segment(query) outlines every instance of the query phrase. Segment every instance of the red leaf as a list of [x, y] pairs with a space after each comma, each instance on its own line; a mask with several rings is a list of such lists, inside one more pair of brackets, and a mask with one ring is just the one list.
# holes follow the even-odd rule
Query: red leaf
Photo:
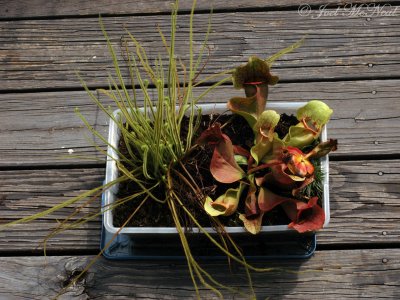
[[250, 152], [242, 147], [241, 146], [233, 145], [233, 149], [235, 154], [241, 155], [247, 158], [251, 157], [250, 156]]
[[234, 148], [230, 139], [228, 136], [222, 133], [219, 123], [216, 123], [203, 132], [197, 141], [198, 144], [208, 144], [215, 147], [211, 161], [210, 167], [210, 171], [214, 178], [218, 181], [222, 183], [232, 183], [239, 180], [245, 176], [244, 171], [240, 167], [235, 160], [234, 155]]
[[259, 209], [257, 203], [257, 198], [256, 196], [257, 188], [254, 183], [252, 178], [250, 181], [250, 185], [248, 191], [245, 202], [245, 214], [246, 218], [250, 218], [258, 215], [259, 213]]
[[323, 142], [318, 145], [307, 154], [307, 158], [320, 158], [328, 154], [329, 152], [338, 150], [337, 149], [337, 140], [333, 139], [329, 139], [328, 141], [324, 142]]
[[284, 203], [282, 203], [282, 207], [285, 211], [286, 214], [291, 221], [296, 220], [298, 211], [297, 208], [297, 200], [293, 199], [290, 200], [292, 201], [288, 201]]
[[217, 145], [214, 151], [211, 161], [210, 169], [211, 173], [216, 180], [222, 183], [232, 183], [239, 180], [245, 176], [245, 174], [235, 160], [233, 150], [232, 144], [229, 138], [225, 136], [226, 138]]
[[264, 187], [263, 186], [260, 190], [258, 197], [258, 205], [261, 211], [266, 212], [270, 211], [271, 210], [275, 207], [285, 202], [292, 201], [293, 199], [281, 196], [274, 193]]
[[221, 130], [220, 124], [216, 122], [211, 126], [202, 132], [199, 138], [197, 139], [196, 143], [200, 145], [206, 145], [204, 144], [215, 145], [217, 144], [224, 139], [223, 134]]
[[281, 163], [283, 164], [279, 164], [272, 166], [271, 165], [271, 169], [274, 180], [283, 187], [286, 187], [286, 189], [292, 189], [295, 184], [296, 183], [290, 175], [285, 172], [288, 167], [285, 163]]
[[318, 197], [314, 197], [309, 200], [308, 204], [301, 201], [297, 201], [296, 204], [297, 213], [295, 219], [292, 219], [292, 222], [287, 226], [296, 230], [300, 233], [311, 231], [315, 231], [322, 228], [325, 221], [325, 216], [324, 211], [317, 203]]

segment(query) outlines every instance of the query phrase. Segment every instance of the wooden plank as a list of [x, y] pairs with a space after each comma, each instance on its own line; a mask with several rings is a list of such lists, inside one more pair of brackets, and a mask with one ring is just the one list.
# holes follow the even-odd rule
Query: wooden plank
[[[0, 203], [1, 212], [0, 217], [1, 223], [14, 219], [35, 214], [101, 185], [104, 179], [104, 169], [59, 169], [55, 170], [24, 170], [1, 172]], [[42, 252], [44, 239], [51, 231], [57, 227], [59, 221], [64, 219], [82, 205], [85, 201], [80, 201], [32, 223], [28, 224], [17, 225], [8, 230], [0, 232], [0, 242], [4, 247], [0, 247], [4, 251], [10, 250], [37, 251]], [[62, 233], [49, 241], [48, 250], [76, 250], [99, 249], [101, 221], [100, 216], [79, 227]], [[95, 214], [99, 212], [100, 204], [97, 196], [77, 214], [72, 220], [76, 220], [89, 214]]]
[[[108, 131], [106, 118], [84, 92], [49, 92], [47, 93], [28, 93], [0, 94], [0, 101], [3, 105], [0, 109], [0, 166], [6, 167], [11, 166], [41, 165], [45, 164], [60, 165], [80, 165], [90, 163], [104, 163], [105, 156], [96, 151], [86, 137], [92, 137], [82, 125], [82, 121], [74, 114], [74, 108], [78, 106], [92, 125], [103, 134], [107, 136]], [[392, 154], [400, 153], [400, 100], [397, 96], [398, 87], [400, 83], [398, 80], [380, 81], [320, 82], [308, 83], [282, 83], [271, 88], [269, 98], [273, 101], [307, 101], [313, 99], [322, 99], [335, 110], [329, 126], [329, 136], [339, 139], [339, 150], [333, 156], [373, 155]], [[210, 103], [227, 101], [231, 97], [243, 93], [227, 86], [217, 89], [203, 101]], [[77, 154], [94, 156], [95, 160], [68, 158], [70, 148]], [[112, 103], [101, 97], [106, 106]], [[205, 89], [201, 88], [196, 92], [201, 93]]]
[[[328, 247], [332, 245], [370, 245], [389, 244], [398, 245], [400, 234], [400, 204], [399, 200], [400, 190], [398, 183], [400, 179], [400, 160], [330, 162], [331, 175], [330, 179], [331, 219], [329, 226], [318, 233], [318, 244]], [[69, 170], [28, 170], [0, 171], [0, 193], [1, 201], [0, 220], [6, 222], [42, 211], [64, 201], [69, 198], [101, 184], [104, 177], [104, 169], [73, 169]], [[27, 225], [18, 225], [0, 233], [0, 249], [7, 252], [14, 251], [29, 251], [42, 249], [40, 244], [48, 233], [57, 225], [57, 220], [61, 220], [69, 215], [78, 205], [72, 206]], [[66, 250], [97, 250], [100, 242], [100, 220], [97, 218], [81, 228], [65, 232], [49, 241], [48, 249], [53, 251]], [[87, 213], [95, 213], [100, 208], [99, 203], [96, 199], [82, 212]]]
[[[257, 299], [316, 299], [322, 297], [326, 299], [395, 299], [400, 298], [399, 267], [400, 249], [368, 249], [360, 250], [319, 251], [309, 260], [286, 260], [257, 263], [259, 266], [280, 268], [279, 272], [253, 273], [253, 283]], [[196, 297], [185, 262], [174, 262], [108, 261], [100, 258], [80, 282], [63, 295], [61, 299], [94, 299], [98, 297], [102, 299], [192, 299]], [[69, 256], [53, 257], [49, 256], [46, 260], [42, 257], [11, 257], [1, 258], [0, 295], [12, 296], [12, 299], [39, 299], [55, 297], [62, 287], [69, 283], [92, 257], [84, 256], [73, 257]], [[242, 267], [235, 266], [230, 270], [225, 261], [202, 262], [206, 270], [223, 283], [238, 288], [243, 292], [248, 293], [246, 276]], [[201, 299], [218, 299], [209, 291], [201, 288]], [[231, 293], [225, 293], [225, 299], [243, 299], [246, 297]]]
[[[211, 54], [209, 62], [203, 74], [205, 76], [229, 69], [245, 61], [252, 55], [266, 57], [288, 46], [307, 34], [307, 41], [301, 48], [283, 58], [275, 64], [275, 72], [285, 80], [317, 80], [367, 78], [374, 79], [400, 76], [398, 48], [399, 36], [396, 16], [379, 16], [371, 18], [358, 17], [350, 17], [343, 15], [316, 18], [300, 16], [297, 11], [268, 11], [258, 12], [216, 13], [213, 17], [213, 28], [209, 43]], [[1, 90], [17, 90], [45, 88], [75, 88], [80, 86], [76, 73], [77, 69], [90, 86], [107, 86], [107, 72], [112, 65], [97, 18], [67, 19], [6, 21], [1, 23], [0, 34]], [[168, 36], [170, 16], [161, 15], [150, 18], [146, 16], [129, 16], [104, 18], [104, 24], [119, 54], [121, 38], [127, 38], [124, 27], [133, 32], [149, 51], [149, 57], [154, 58], [164, 50], [156, 29], [156, 23]], [[188, 15], [179, 17], [180, 32], [177, 36], [176, 53], [186, 63], [188, 59]], [[208, 15], [198, 14], [196, 18], [195, 50], [199, 50], [208, 23]], [[367, 13], [367, 7], [362, 7], [361, 12]], [[128, 72], [125, 67], [123, 74]]]
[[400, 209], [400, 188], [398, 184], [400, 173], [398, 168], [400, 165], [400, 161], [396, 160], [383, 160], [381, 161], [362, 161], [340, 162], [331, 162], [330, 175], [331, 211], [331, 221], [327, 228], [318, 233], [318, 242], [325, 245], [344, 244], [363, 243], [367, 244], [372, 243], [382, 244], [391, 243], [398, 244], [400, 240], [400, 227], [394, 223], [399, 223]]
[[[118, 14], [137, 14], [166, 13], [170, 12], [172, 4], [176, 1], [155, 0], [149, 1], [140, 0], [132, 1], [98, 0], [94, 5], [92, 1], [81, 1], [77, 0], [63, 1], [57, 0], [53, 1], [39, 0], [5, 1], [0, 1], [0, 18], [4, 19], [17, 18], [21, 18], [65, 16], [74, 16]], [[299, 2], [292, 0], [285, 0], [277, 2], [254, 0], [248, 0], [244, 2], [240, 0], [233, 0], [229, 1], [217, 0], [207, 1], [201, 0], [197, 2], [196, 10], [209, 10], [211, 6], [216, 10], [264, 9], [271, 8], [283, 8], [292, 7], [296, 10], [299, 6]], [[345, 5], [343, 1], [335, 0], [309, 0], [305, 2], [318, 11], [320, 6], [331, 5], [341, 5], [343, 9], [351, 7]], [[181, 11], [190, 11], [192, 3], [192, 0], [180, 0], [179, 5]], [[352, 7], [360, 7], [355, 4], [366, 2], [361, 0], [352, 0]], [[387, 2], [383, 0], [375, 0], [374, 3]]]

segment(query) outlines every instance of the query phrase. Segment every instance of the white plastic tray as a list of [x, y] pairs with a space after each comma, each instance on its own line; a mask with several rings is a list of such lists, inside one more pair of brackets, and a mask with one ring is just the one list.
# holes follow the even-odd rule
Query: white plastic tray
[[[119, 229], [121, 234], [143, 235], [164, 234], [177, 234], [176, 227], [125, 227], [121, 229], [113, 225], [113, 210], [105, 210], [103, 214], [103, 223], [106, 230], [111, 233], [116, 233]], [[324, 228], [328, 225], [330, 218], [329, 191], [329, 158], [326, 156], [321, 159], [321, 167], [324, 175], [323, 190], [323, 199], [322, 204], [325, 214], [325, 219]], [[106, 167], [106, 175], [105, 184], [106, 184], [118, 178], [118, 171], [115, 160], [118, 160], [118, 155], [110, 145], [107, 151], [108, 155]], [[266, 108], [275, 110], [279, 113], [294, 114], [298, 108], [306, 104], [308, 102], [269, 102]], [[219, 103], [215, 104], [200, 104], [203, 114], [209, 114], [213, 113], [217, 114], [227, 112], [226, 103]], [[118, 148], [120, 133], [118, 127], [112, 119], [110, 119], [109, 134], [108, 141], [114, 148]], [[115, 201], [118, 189], [118, 184], [104, 191], [104, 204], [106, 208]], [[293, 232], [294, 230], [287, 227], [287, 225], [275, 225], [273, 226], [262, 226], [261, 232], [271, 233], [286, 232]], [[245, 232], [244, 227], [226, 227], [227, 233], [241, 233]], [[327, 141], [327, 127], [325, 126], [322, 131], [321, 136], [321, 141]], [[120, 110], [116, 110], [113, 115], [117, 118], [120, 118]], [[206, 228], [207, 231], [211, 233], [215, 232], [213, 228]], [[195, 227], [194, 232], [199, 231]]]

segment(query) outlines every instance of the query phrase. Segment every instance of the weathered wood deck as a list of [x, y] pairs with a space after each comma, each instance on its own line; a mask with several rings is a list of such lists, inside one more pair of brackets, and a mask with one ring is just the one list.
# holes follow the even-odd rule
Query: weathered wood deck
[[[329, 227], [318, 233], [318, 246], [315, 255], [309, 259], [273, 262], [259, 261], [258, 265], [286, 268], [300, 272], [275, 272], [254, 274], [254, 286], [260, 299], [400, 299], [400, 7], [393, 2], [375, 1], [379, 11], [373, 14], [363, 1], [353, 1], [353, 5], [360, 13], [351, 15], [342, 2], [333, 0], [308, 0], [312, 10], [309, 16], [300, 15], [298, 1], [286, 0], [279, 3], [258, 0], [206, 1], [199, 0], [195, 21], [199, 32], [205, 33], [210, 2], [214, 2], [213, 28], [210, 43], [212, 54], [205, 72], [209, 74], [244, 62], [249, 55], [267, 56], [285, 47], [307, 34], [306, 44], [275, 63], [274, 73], [280, 76], [281, 82], [271, 89], [270, 100], [275, 101], [322, 99], [335, 110], [329, 126], [329, 135], [339, 140], [339, 150], [331, 155], [331, 221]], [[44, 0], [0, 1], [0, 223], [8, 222], [43, 210], [102, 183], [104, 175], [104, 157], [97, 155], [98, 161], [64, 158], [72, 148], [76, 154], [92, 155], [96, 151], [84, 137], [87, 132], [73, 110], [78, 106], [97, 129], [106, 133], [107, 122], [82, 89], [74, 71], [78, 70], [92, 88], [107, 86], [106, 69], [112, 69], [104, 39], [98, 25], [97, 15], [101, 12], [106, 29], [116, 46], [124, 33], [124, 26], [134, 33], [144, 44], [154, 50], [149, 53], [154, 56], [161, 45], [156, 30], [156, 24], [168, 32], [170, 1], [146, 1], [48, 1]], [[0, 299], [51, 299], [99, 250], [101, 221], [97, 219], [77, 229], [62, 233], [49, 241], [47, 262], [43, 256], [42, 241], [57, 222], [75, 209], [70, 207], [26, 225], [18, 225], [0, 233]], [[185, 263], [173, 261], [109, 261], [101, 258], [78, 285], [61, 299], [188, 299], [196, 297]], [[244, 273], [237, 267], [231, 276], [225, 262], [206, 262], [206, 267], [220, 279], [229, 278], [231, 284], [245, 287]], [[178, 38], [185, 47], [191, 1], [181, 1], [180, 33]], [[228, 86], [222, 86], [207, 101], [225, 102], [235, 92]], [[318, 17], [320, 5], [327, 5], [329, 15]], [[99, 209], [98, 201], [85, 210], [93, 212]], [[214, 297], [208, 290], [201, 294], [206, 299]], [[185, 60], [183, 46], [176, 49]]]

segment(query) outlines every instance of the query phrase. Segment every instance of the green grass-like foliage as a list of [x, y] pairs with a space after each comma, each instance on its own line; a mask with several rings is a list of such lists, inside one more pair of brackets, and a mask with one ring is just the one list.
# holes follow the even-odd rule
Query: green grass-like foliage
[[[172, 27], [171, 38], [169, 44], [160, 30], [160, 36], [164, 43], [166, 51], [169, 57], [168, 66], [164, 66], [161, 58], [156, 59], [155, 66], [151, 65], [145, 50], [128, 30], [129, 41], [135, 50], [131, 52], [126, 42], [126, 62], [129, 69], [132, 91], [127, 88], [113, 47], [101, 21], [100, 23], [113, 61], [116, 77], [109, 75], [109, 90], [100, 89], [96, 91], [112, 100], [120, 110], [120, 115], [117, 119], [112, 113], [111, 109], [103, 106], [96, 94], [90, 91], [82, 79], [82, 83], [86, 90], [97, 105], [117, 124], [128, 151], [128, 155], [122, 154], [118, 149], [114, 148], [120, 159], [118, 163], [120, 170], [126, 177], [142, 186], [143, 181], [167, 184], [168, 170], [183, 157], [191, 147], [193, 135], [198, 126], [200, 111], [195, 105], [202, 97], [193, 97], [193, 79], [196, 75], [207, 41], [208, 31], [199, 56], [195, 59], [192, 47], [193, 37], [192, 24], [193, 18], [189, 19], [191, 24], [189, 50], [190, 58], [188, 70], [183, 66], [179, 69], [181, 63], [177, 61], [174, 51], [177, 15], [176, 8], [171, 18]], [[189, 117], [186, 137], [182, 138], [180, 134], [183, 119], [185, 115]], [[99, 133], [92, 129], [83, 116], [79, 114], [90, 130], [98, 137]], [[165, 199], [158, 199], [148, 192], [153, 199], [165, 202]], [[139, 103], [139, 95], [144, 99], [143, 103]], [[139, 85], [139, 92], [134, 88]], [[130, 166], [129, 170], [123, 166]], [[106, 138], [100, 137], [105, 142]], [[152, 92], [148, 91], [151, 86]]]

